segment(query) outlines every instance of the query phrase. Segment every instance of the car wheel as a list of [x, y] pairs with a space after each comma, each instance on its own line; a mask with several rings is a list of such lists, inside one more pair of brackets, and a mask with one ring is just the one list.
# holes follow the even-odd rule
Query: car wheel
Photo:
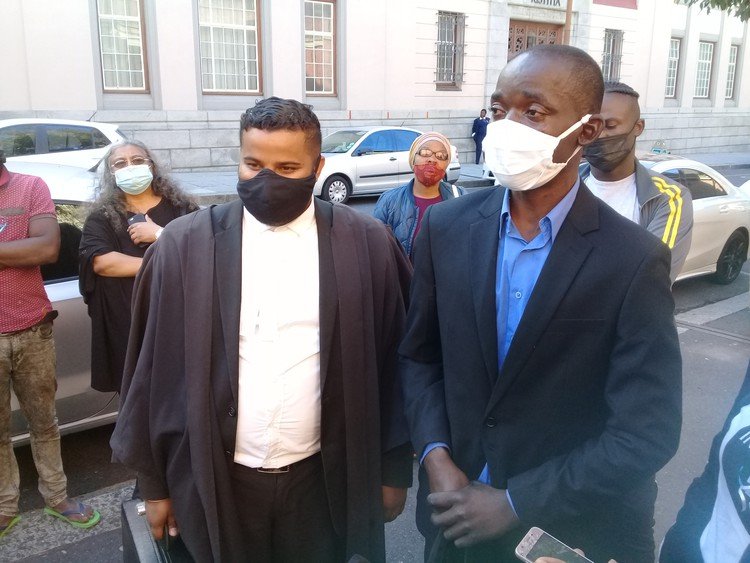
[[345, 177], [338, 175], [333, 175], [326, 180], [321, 193], [322, 199], [335, 203], [345, 203], [349, 198], [351, 196], [352, 188], [350, 181]]
[[735, 231], [729, 238], [724, 246], [717, 263], [716, 273], [712, 276], [711, 280], [716, 283], [725, 285], [733, 282], [738, 276], [744, 263], [747, 259], [748, 251], [748, 236], [740, 231]]

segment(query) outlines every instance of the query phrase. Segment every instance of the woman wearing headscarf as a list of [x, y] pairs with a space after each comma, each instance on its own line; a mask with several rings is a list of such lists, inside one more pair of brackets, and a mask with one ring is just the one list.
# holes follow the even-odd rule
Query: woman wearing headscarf
[[130, 310], [133, 284], [147, 248], [158, 239], [164, 226], [174, 219], [197, 209], [197, 205], [181, 191], [173, 180], [165, 176], [149, 149], [139, 141], [128, 141], [111, 147], [105, 158], [98, 196], [85, 222], [79, 250], [80, 290], [88, 307], [88, 312], [92, 322], [92, 338], [91, 385], [94, 389], [105, 392], [120, 391], [131, 317]]
[[413, 243], [420, 228], [422, 218], [428, 207], [442, 201], [463, 195], [464, 190], [448, 183], [444, 180], [447, 168], [451, 159], [451, 145], [446, 137], [436, 132], [429, 132], [421, 135], [413, 142], [409, 154], [409, 163], [414, 172], [414, 178], [406, 185], [384, 192], [380, 197], [373, 212], [374, 217], [390, 226], [408, 256], [412, 258]]

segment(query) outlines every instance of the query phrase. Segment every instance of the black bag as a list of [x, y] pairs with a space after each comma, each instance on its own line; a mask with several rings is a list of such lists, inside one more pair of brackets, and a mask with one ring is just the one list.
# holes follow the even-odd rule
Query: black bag
[[157, 541], [153, 538], [145, 516], [145, 505], [143, 500], [135, 499], [123, 502], [121, 510], [123, 557], [124, 563], [192, 563], [193, 560], [180, 537]]

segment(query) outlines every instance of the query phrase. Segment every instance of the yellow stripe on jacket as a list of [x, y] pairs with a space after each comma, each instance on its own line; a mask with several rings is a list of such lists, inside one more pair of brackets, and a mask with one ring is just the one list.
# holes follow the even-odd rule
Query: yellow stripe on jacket
[[668, 184], [664, 179], [654, 175], [652, 178], [654, 184], [661, 193], [666, 194], [669, 198], [670, 213], [662, 237], [662, 241], [667, 244], [670, 249], [672, 249], [676, 241], [681, 219], [683, 201], [680, 186], [673, 184]]

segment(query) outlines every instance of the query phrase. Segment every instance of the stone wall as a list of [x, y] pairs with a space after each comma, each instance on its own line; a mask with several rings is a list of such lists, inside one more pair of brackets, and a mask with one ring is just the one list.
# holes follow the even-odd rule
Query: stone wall
[[688, 156], [692, 154], [700, 154], [724, 152], [750, 152], [750, 110], [727, 108], [719, 110], [708, 108], [665, 108], [655, 111], [647, 111], [642, 114], [646, 121], [646, 127], [638, 142], [638, 148], [650, 151], [656, 143], [663, 142], [664, 147], [672, 153]]
[[[242, 109], [235, 111], [164, 111], [102, 110], [94, 112], [33, 112], [33, 115], [0, 111], [0, 119], [15, 117], [42, 117], [91, 120], [118, 124], [128, 136], [142, 141], [158, 155], [164, 165], [175, 171], [232, 170], [237, 163], [239, 139], [239, 119]], [[750, 111], [739, 109], [664, 108], [659, 110], [643, 112], [647, 127], [637, 143], [640, 149], [649, 150], [658, 142], [671, 152], [684, 155], [718, 152], [750, 152]], [[436, 130], [446, 135], [457, 148], [461, 162], [473, 162], [474, 144], [470, 136], [472, 122], [476, 116], [471, 112], [454, 110], [420, 111], [317, 111], [324, 134], [340, 128], [376, 125], [407, 126], [423, 131]]]

